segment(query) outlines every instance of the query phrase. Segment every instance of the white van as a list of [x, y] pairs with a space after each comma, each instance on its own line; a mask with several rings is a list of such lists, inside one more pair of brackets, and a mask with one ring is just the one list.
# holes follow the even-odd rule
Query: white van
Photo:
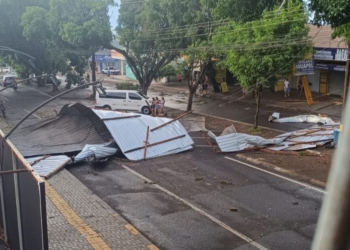
[[152, 100], [141, 92], [132, 90], [103, 90], [97, 87], [96, 98], [96, 102], [95, 106], [101, 108], [116, 110], [136, 111], [148, 115], [152, 113], [146, 102], [147, 101], [151, 106]]

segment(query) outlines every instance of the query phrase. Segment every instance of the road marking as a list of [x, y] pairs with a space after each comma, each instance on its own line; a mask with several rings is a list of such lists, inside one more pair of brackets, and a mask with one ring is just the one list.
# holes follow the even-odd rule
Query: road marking
[[96, 232], [82, 219], [79, 216], [70, 206], [60, 195], [46, 180], [45, 184], [45, 188], [46, 192], [45, 192], [48, 197], [53, 203], [65, 218], [76, 230], [80, 232], [95, 250], [111, 250], [107, 243], [102, 239], [100, 235]]
[[155, 246], [156, 245], [150, 244], [152, 245], [147, 245], [147, 248], [150, 250], [158, 250], [160, 249]]
[[[42, 118], [34, 114], [31, 115], [40, 120], [42, 120]], [[31, 112], [25, 109], [22, 109], [28, 113], [29, 113]]]
[[3, 96], [2, 98], [6, 101], [8, 102], [10, 100], [8, 99], [7, 98]]
[[268, 174], [274, 176], [288, 181], [299, 185], [304, 187], [308, 189], [311, 189], [315, 191], [320, 192], [324, 194], [326, 193], [326, 191], [316, 187], [310, 185], [302, 182], [298, 181], [292, 179], [278, 174], [252, 165], [248, 163], [243, 162], [239, 160], [234, 159], [230, 157], [223, 157], [229, 160], [243, 165], [251, 168]]
[[[230, 232], [234, 234], [248, 243], [260, 250], [268, 250], [268, 249], [243, 234], [234, 229], [202, 210], [184, 199], [180, 197], [168, 190], [157, 184], [155, 184], [151, 185], [159, 189], [169, 195], [182, 202], [194, 210], [198, 212], [209, 219]], [[154, 182], [137, 172], [124, 165], [122, 165], [123, 168], [133, 174], [137, 176], [143, 180], [149, 182], [147, 183], [152, 183]]]
[[138, 230], [130, 224], [126, 224], [128, 225], [125, 225], [125, 228], [130, 231], [131, 234], [135, 235], [139, 235], [140, 234]]

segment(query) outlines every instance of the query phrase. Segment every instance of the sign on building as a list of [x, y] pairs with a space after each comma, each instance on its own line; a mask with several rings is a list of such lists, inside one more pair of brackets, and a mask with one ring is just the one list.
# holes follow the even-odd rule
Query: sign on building
[[295, 66], [296, 70], [295, 73], [296, 76], [306, 75], [310, 75], [314, 74], [314, 61], [312, 60], [301, 60], [303, 61], [298, 61]]
[[316, 63], [315, 66], [316, 69], [321, 69], [325, 70], [334, 71], [345, 72], [346, 70], [346, 66], [344, 65], [327, 64], [324, 64]]
[[331, 61], [347, 61], [348, 50], [347, 49], [327, 48], [315, 48], [314, 57], [313, 55], [314, 60]]

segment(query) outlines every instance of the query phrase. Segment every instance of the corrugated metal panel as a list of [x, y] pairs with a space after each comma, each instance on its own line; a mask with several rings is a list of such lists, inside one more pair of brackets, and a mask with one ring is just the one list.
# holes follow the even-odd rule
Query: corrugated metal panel
[[[41, 177], [45, 177], [46, 178], [50, 176], [62, 168], [70, 162], [70, 158], [64, 155], [61, 155], [57, 156], [51, 156], [42, 160], [39, 161], [39, 162], [32, 166], [35, 172], [39, 174]], [[26, 160], [30, 163], [32, 163], [42, 158], [42, 156], [38, 156], [40, 157], [27, 158]]]
[[[164, 118], [155, 118], [151, 116], [141, 115], [140, 117], [114, 120], [108, 120], [104, 121], [111, 134], [121, 150], [128, 159], [136, 161], [143, 159], [144, 153], [144, 149], [143, 149], [128, 153], [124, 153], [130, 150], [144, 146], [144, 141], [146, 140], [147, 126], [151, 129], [170, 121], [170, 119]], [[146, 159], [162, 156], [168, 154], [178, 153], [190, 149], [194, 143], [193, 141], [185, 129], [179, 121], [172, 122], [174, 123], [169, 124], [164, 127], [149, 133], [149, 144], [155, 143], [179, 136], [185, 135], [185, 137], [147, 148], [147, 152]], [[101, 118], [129, 117], [136, 114], [128, 113], [122, 113], [113, 111], [95, 110], [93, 111]]]
[[91, 109], [81, 104], [77, 103], [70, 106], [64, 106], [61, 111], [58, 117], [47, 121], [40, 122], [34, 125], [20, 129], [14, 132], [10, 137], [11, 140], [21, 153], [25, 157], [48, 154], [58, 154], [79, 151], [83, 149], [86, 144], [102, 144], [112, 139], [112, 137], [105, 125]]
[[265, 146], [270, 145], [280, 144], [284, 139], [284, 138], [269, 139], [269, 140], [262, 138], [262, 137], [245, 134], [239, 133], [235, 133], [233, 134], [229, 134], [224, 136], [220, 136], [216, 137], [216, 140], [219, 147], [222, 152], [236, 152], [241, 151], [247, 148], [251, 148], [255, 146], [261, 147]]
[[313, 123], [317, 123], [333, 125], [336, 124], [331, 118], [326, 117], [322, 117], [314, 115], [298, 115], [300, 116], [289, 117], [272, 120], [273, 122], [282, 123], [300, 123], [304, 122]]
[[114, 141], [113, 143], [106, 144], [100, 145], [102, 144], [94, 144], [86, 145], [83, 149], [79, 154], [75, 156], [74, 161], [75, 162], [80, 162], [86, 160], [86, 159], [91, 157], [95, 157], [96, 160], [102, 159], [115, 155], [118, 149], [117, 150], [117, 146]]

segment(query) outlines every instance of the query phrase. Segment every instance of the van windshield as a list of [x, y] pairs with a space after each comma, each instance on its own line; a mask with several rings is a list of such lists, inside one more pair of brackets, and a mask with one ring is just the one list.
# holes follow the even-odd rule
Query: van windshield
[[149, 99], [149, 97], [144, 94], [140, 91], [136, 93], [140, 94], [139, 95], [146, 99]]

